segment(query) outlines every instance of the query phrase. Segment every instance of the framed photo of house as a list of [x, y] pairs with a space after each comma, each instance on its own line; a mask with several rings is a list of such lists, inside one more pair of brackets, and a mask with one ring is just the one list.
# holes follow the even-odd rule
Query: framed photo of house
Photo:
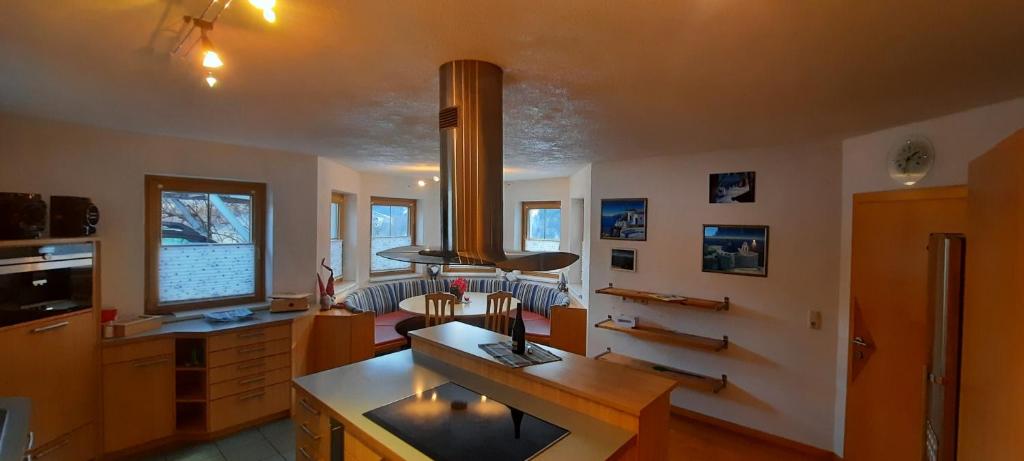
[[750, 171], [746, 172], [720, 173], [710, 175], [709, 180], [709, 203], [715, 204], [732, 203], [754, 203], [756, 200], [756, 172]]
[[763, 277], [767, 277], [768, 269], [769, 226], [738, 225], [703, 225], [703, 255], [702, 270], [706, 272]]
[[636, 249], [631, 249], [613, 248], [611, 251], [611, 269], [613, 270], [629, 272], [636, 272]]
[[647, 212], [647, 198], [632, 198], [630, 199], [601, 199], [600, 235], [601, 239], [643, 241], [647, 240], [646, 224]]

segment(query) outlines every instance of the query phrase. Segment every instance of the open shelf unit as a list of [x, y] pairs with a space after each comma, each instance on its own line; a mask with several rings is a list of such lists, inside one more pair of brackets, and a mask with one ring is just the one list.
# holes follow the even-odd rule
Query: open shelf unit
[[175, 343], [175, 398], [176, 430], [183, 432], [206, 432], [207, 418], [207, 369], [206, 338], [176, 338]]
[[728, 382], [727, 376], [723, 374], [721, 378], [717, 378], [670, 367], [612, 352], [610, 347], [607, 351], [596, 356], [594, 359], [615, 363], [636, 369], [653, 373], [676, 381], [678, 386], [693, 388], [708, 391], [717, 394], [727, 386]]
[[651, 302], [655, 302], [706, 309], [716, 311], [725, 311], [729, 310], [730, 304], [729, 298], [725, 296], [724, 301], [711, 300], [650, 292], [619, 288], [609, 285], [608, 287], [596, 290], [595, 293], [621, 297], [623, 300], [628, 299], [645, 304]]
[[620, 326], [614, 323], [610, 315], [609, 318], [595, 324], [596, 328], [606, 329], [639, 337], [646, 339], [664, 342], [687, 347], [700, 348], [715, 351], [720, 351], [728, 348], [729, 343], [728, 336], [724, 336], [720, 339], [706, 337], [653, 327], [649, 327], [641, 325], [631, 328]]

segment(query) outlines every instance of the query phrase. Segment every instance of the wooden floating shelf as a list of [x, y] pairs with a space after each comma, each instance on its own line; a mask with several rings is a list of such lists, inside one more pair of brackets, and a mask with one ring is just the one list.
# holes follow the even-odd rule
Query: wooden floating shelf
[[729, 343], [728, 336], [724, 336], [720, 339], [705, 337], [664, 329], [639, 325], [634, 328], [623, 327], [616, 324], [609, 315], [609, 318], [596, 324], [595, 327], [619, 332], [643, 338], [689, 347], [701, 348], [714, 351], [720, 351], [728, 348]]
[[669, 367], [612, 352], [609, 347], [606, 352], [597, 355], [594, 359], [615, 363], [636, 369], [653, 373], [676, 381], [678, 386], [693, 388], [709, 391], [716, 394], [728, 386], [728, 378], [724, 374], [717, 378]]
[[678, 296], [620, 288], [608, 287], [596, 290], [596, 293], [620, 297], [623, 299], [629, 299], [646, 304], [653, 301], [661, 303], [692, 307], [717, 311], [728, 311], [730, 306], [730, 301], [728, 297], [724, 298], [724, 301], [720, 301]]

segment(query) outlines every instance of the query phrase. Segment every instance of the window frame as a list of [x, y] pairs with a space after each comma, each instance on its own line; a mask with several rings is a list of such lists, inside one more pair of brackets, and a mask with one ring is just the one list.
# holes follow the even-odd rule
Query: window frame
[[[345, 198], [344, 194], [332, 191], [330, 205], [338, 204], [338, 215], [336, 225], [337, 225], [338, 235], [336, 239], [333, 235], [329, 235], [329, 241], [328, 254], [330, 257], [330, 244], [335, 240], [341, 240], [344, 246], [344, 233], [345, 211]], [[334, 283], [340, 283], [344, 281], [344, 250], [342, 250], [342, 258], [341, 262], [342, 266], [341, 275], [334, 277]]]
[[[526, 243], [529, 232], [529, 211], [533, 209], [555, 209], [559, 210], [561, 223], [562, 212], [561, 201], [522, 201], [521, 206], [520, 245], [520, 251], [527, 252], [526, 247]], [[547, 272], [545, 271], [523, 271], [522, 275], [550, 278], [558, 278], [558, 271]], [[559, 246], [561, 249], [562, 241], [560, 228], [559, 233], [560, 237], [559, 242]]]
[[[145, 175], [145, 276], [144, 311], [148, 314], [164, 314], [192, 310], [260, 302], [265, 301], [266, 274], [264, 260], [266, 252], [265, 229], [267, 208], [266, 195], [266, 184], [226, 180], [205, 179], [169, 176]], [[162, 242], [161, 204], [163, 190], [219, 194], [239, 194], [252, 195], [252, 225], [250, 239], [255, 248], [254, 269], [254, 294], [250, 295], [211, 299], [182, 301], [160, 304], [159, 299], [159, 253]]]
[[417, 272], [416, 263], [409, 263], [408, 269], [402, 269], [378, 271], [374, 271], [372, 266], [374, 254], [372, 247], [373, 236], [372, 232], [373, 208], [375, 205], [388, 206], [404, 206], [409, 208], [409, 220], [408, 227], [411, 241], [411, 245], [417, 245], [417, 228], [416, 224], [417, 220], [417, 200], [413, 199], [381, 197], [371, 197], [369, 210], [370, 216], [370, 243], [369, 247], [370, 251], [370, 277], [383, 277], [399, 275], [413, 274]]

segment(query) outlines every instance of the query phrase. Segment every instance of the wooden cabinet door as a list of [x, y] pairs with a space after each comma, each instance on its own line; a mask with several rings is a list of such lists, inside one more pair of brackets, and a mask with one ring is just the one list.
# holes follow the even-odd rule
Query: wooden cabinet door
[[34, 434], [37, 446], [45, 445], [94, 420], [97, 409], [99, 356], [98, 351], [99, 324], [92, 310], [17, 325], [0, 331], [0, 361], [4, 368], [4, 375], [0, 382], [0, 395], [29, 397], [32, 401], [32, 411], [30, 427]]
[[854, 195], [851, 267], [851, 314], [845, 448], [844, 459], [848, 461], [922, 460], [926, 368], [930, 355], [930, 327], [928, 320], [929, 239], [932, 233], [962, 233], [966, 230], [967, 196], [965, 187], [952, 187], [863, 194]]
[[104, 435], [104, 451], [109, 453], [173, 435], [175, 426], [174, 413], [175, 384], [173, 355], [167, 354], [158, 356], [141, 358], [130, 361], [104, 365], [103, 370]]

